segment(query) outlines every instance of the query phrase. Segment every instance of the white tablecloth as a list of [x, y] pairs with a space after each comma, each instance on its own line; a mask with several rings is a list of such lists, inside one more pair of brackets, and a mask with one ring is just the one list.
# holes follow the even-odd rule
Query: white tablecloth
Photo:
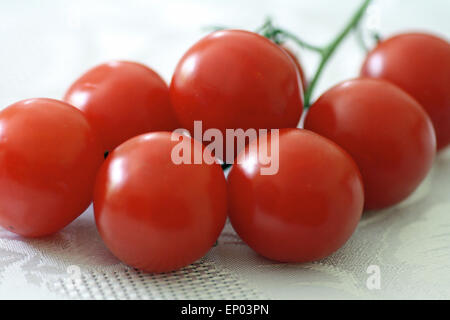
[[[450, 149], [438, 156], [432, 172], [416, 193], [403, 203], [386, 210], [365, 214], [356, 232], [346, 245], [333, 255], [319, 262], [301, 265], [273, 263], [255, 254], [236, 235], [229, 224], [225, 227], [217, 245], [200, 261], [177, 272], [157, 275], [145, 274], [124, 265], [111, 255], [102, 242], [96, 230], [91, 208], [73, 223], [54, 236], [42, 239], [24, 239], [0, 228], [0, 298], [80, 299], [131, 298], [193, 298], [287, 299], [330, 298], [450, 298]], [[159, 72], [168, 81], [179, 58], [203, 33], [202, 26], [221, 25], [251, 29], [257, 27], [268, 14], [278, 23], [313, 43], [322, 44], [329, 40], [361, 1], [356, 0], [238, 1], [92, 1], [31, 0], [23, 1], [4, 0], [0, 2], [0, 103], [2, 107], [21, 99], [33, 97], [60, 98], [69, 84], [87, 68], [110, 59], [136, 60], [147, 64]], [[379, 0], [371, 10], [372, 19], [383, 35], [407, 29], [429, 30], [448, 37], [450, 33], [450, 0]], [[349, 37], [332, 60], [317, 88], [316, 95], [337, 82], [357, 75], [364, 54], [357, 45], [354, 37]], [[318, 59], [313, 53], [298, 50], [307, 73], [311, 76]], [[368, 289], [368, 269], [380, 271], [380, 289]]]

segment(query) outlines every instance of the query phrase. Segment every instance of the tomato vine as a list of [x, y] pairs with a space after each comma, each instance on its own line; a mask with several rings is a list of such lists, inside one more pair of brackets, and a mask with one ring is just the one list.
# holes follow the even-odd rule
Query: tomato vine
[[321, 60], [317, 69], [305, 93], [304, 106], [305, 110], [309, 108], [311, 104], [312, 95], [319, 79], [325, 67], [329, 60], [341, 43], [351, 31], [357, 27], [365, 13], [372, 0], [364, 0], [364, 1], [354, 14], [350, 20], [345, 26], [330, 43], [322, 47], [313, 45], [301, 39], [292, 33], [283, 29], [275, 27], [269, 18], [260, 29], [260, 33], [277, 43], [281, 43], [287, 40], [290, 40], [294, 42], [298, 45], [306, 49], [316, 52], [321, 55]]

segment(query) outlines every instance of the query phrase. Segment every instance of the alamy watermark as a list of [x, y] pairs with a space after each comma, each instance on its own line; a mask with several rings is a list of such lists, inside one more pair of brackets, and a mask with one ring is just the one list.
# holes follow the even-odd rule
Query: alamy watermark
[[[194, 121], [193, 148], [192, 143], [191, 136], [187, 130], [183, 129], [178, 129], [173, 132], [171, 137], [172, 141], [179, 141], [172, 149], [171, 158], [174, 164], [212, 164], [219, 159], [223, 160], [226, 164], [241, 164], [254, 165], [259, 162], [260, 166], [260, 175], [275, 175], [279, 169], [279, 129], [273, 129], [270, 130], [262, 129], [257, 130], [252, 128], [246, 130], [240, 129], [226, 129], [224, 134], [220, 129], [212, 128], [203, 131], [202, 121]], [[202, 142], [207, 146], [203, 149], [195, 145], [202, 144]], [[238, 156], [241, 152], [246, 152], [242, 155]], [[248, 149], [245, 148], [248, 143]]]
[[381, 288], [381, 270], [379, 266], [377, 265], [371, 265], [367, 267], [366, 273], [370, 275], [367, 279], [366, 282], [366, 287], [370, 290], [380, 290]]

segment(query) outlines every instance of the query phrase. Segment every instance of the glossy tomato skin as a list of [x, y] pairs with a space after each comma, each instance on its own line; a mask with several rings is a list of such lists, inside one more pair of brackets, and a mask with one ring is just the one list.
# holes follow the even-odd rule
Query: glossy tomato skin
[[0, 226], [25, 237], [37, 237], [49, 235], [60, 230], [81, 214], [88, 206], [92, 200], [92, 193], [96, 174], [103, 160], [103, 153], [91, 127], [80, 111], [64, 102], [48, 99], [30, 99], [13, 104], [0, 112]]
[[296, 127], [301, 116], [303, 105], [301, 83], [298, 71], [291, 59], [280, 47], [269, 40], [257, 34], [239, 30], [226, 30], [212, 33], [201, 40], [188, 50], [178, 64], [173, 76], [170, 89], [170, 98], [178, 118], [182, 126], [192, 132], [195, 120], [202, 120], [203, 129], [216, 128], [225, 133], [225, 129], [276, 128]]
[[[349, 155], [338, 146], [329, 140], [307, 130], [295, 129], [281, 129], [279, 135], [279, 172], [273, 175], [261, 175], [260, 169], [265, 166], [253, 159], [259, 159], [256, 152], [249, 147], [250, 156], [243, 160], [244, 153], [240, 154], [228, 177], [229, 217], [234, 229], [245, 242], [258, 253], [270, 259], [283, 262], [306, 262], [322, 259], [338, 249], [349, 239], [356, 227], [362, 213], [364, 198], [361, 176], [356, 165]], [[260, 138], [260, 145], [267, 145], [271, 148], [272, 140]]]
[[64, 100], [80, 109], [97, 132], [105, 151], [112, 151], [116, 146], [137, 135], [153, 131], [170, 131], [179, 127], [169, 101], [168, 86], [160, 76], [149, 68], [139, 63], [123, 61], [114, 61], [94, 67], [74, 82], [65, 95]]
[[395, 36], [382, 42], [369, 53], [362, 67], [361, 75], [365, 77], [371, 77], [385, 79], [395, 84], [410, 94], [425, 108], [433, 123], [436, 133], [438, 150], [450, 145], [450, 44], [445, 40], [429, 34], [407, 33]]
[[396, 204], [411, 194], [418, 186], [426, 176], [432, 165], [436, 149], [435, 133], [431, 121], [419, 103], [404, 91], [389, 82], [368, 78], [346, 81], [332, 88], [323, 94], [311, 107], [305, 121], [305, 128], [320, 134], [332, 140], [348, 151], [356, 162], [362, 174], [365, 188], [365, 209], [381, 209]]
[[303, 93], [306, 91], [308, 84], [308, 82], [299, 59], [295, 53], [288, 47], [284, 45], [281, 46], [291, 58], [295, 65], [299, 73], [300, 78], [301, 78]]
[[[220, 166], [216, 164], [174, 164], [171, 159], [171, 152], [178, 141], [171, 141], [171, 134], [166, 132], [158, 132], [138, 136], [126, 142], [114, 150], [109, 156], [99, 172], [96, 184], [94, 200], [94, 209], [97, 226], [104, 241], [113, 254], [128, 265], [150, 272], [164, 272], [178, 269], [191, 263], [202, 257], [215, 243], [225, 223], [227, 206], [226, 199], [226, 181]], [[196, 142], [192, 150], [202, 150], [202, 145]], [[192, 144], [192, 139], [186, 138], [183, 143]]]

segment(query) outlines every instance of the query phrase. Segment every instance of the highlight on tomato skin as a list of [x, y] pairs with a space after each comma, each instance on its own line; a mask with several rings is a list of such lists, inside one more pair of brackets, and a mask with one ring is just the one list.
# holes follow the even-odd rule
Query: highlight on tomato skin
[[103, 160], [103, 151], [92, 128], [81, 112], [69, 104], [57, 100], [38, 98], [18, 102], [2, 110], [0, 116], [0, 225], [12, 232], [27, 237], [40, 237], [50, 235], [62, 229], [85, 211], [91, 202], [94, 183], [97, 172]]
[[398, 87], [389, 82], [377, 79], [361, 78], [342, 82], [324, 93], [310, 108], [306, 117], [304, 127], [332, 140], [346, 150], [353, 158], [357, 164], [363, 177], [365, 193], [365, 210], [382, 209], [396, 204], [408, 197], [420, 184], [426, 177], [432, 166], [436, 151], [436, 139], [434, 130], [430, 119], [420, 104], [412, 97]]
[[413, 97], [424, 107], [431, 119], [436, 133], [438, 151], [450, 145], [450, 43], [445, 39], [431, 34], [419, 33], [402, 33], [381, 41], [367, 56], [360, 71], [362, 76], [383, 79], [391, 82], [403, 89]]
[[97, 132], [102, 143], [105, 151], [111, 151], [120, 144], [133, 137], [147, 132], [158, 131], [172, 131], [179, 127], [176, 117], [169, 100], [168, 86], [158, 74], [148, 67], [139, 63], [126, 61], [112, 61], [97, 66], [89, 70], [72, 84], [65, 95], [64, 100], [80, 109]]
[[[171, 132], [157, 132], [142, 135], [131, 139], [119, 146], [110, 154], [100, 170], [96, 182], [94, 200], [94, 210], [97, 227], [104, 242], [114, 255], [126, 264], [148, 272], [166, 272], [176, 270], [194, 262], [205, 255], [209, 249], [213, 246], [224, 226], [227, 214], [226, 181], [220, 165], [216, 163], [210, 164], [174, 164], [170, 154], [179, 141], [171, 141]], [[192, 153], [204, 150], [202, 144], [188, 137], [183, 137], [182, 146], [192, 146]]]
[[[302, 87], [296, 66], [282, 48], [268, 39], [256, 33], [240, 30], [224, 30], [211, 33], [193, 45], [183, 56], [177, 66], [173, 75], [170, 87], [170, 99], [181, 126], [193, 132], [193, 125], [195, 120], [203, 120], [203, 129], [217, 128], [225, 135], [226, 129], [262, 129], [296, 127], [299, 122], [303, 109]], [[228, 148], [224, 143], [224, 151]], [[225, 157], [227, 152], [222, 152]]]
[[266, 137], [250, 143], [246, 150], [240, 154], [228, 177], [229, 218], [234, 229], [246, 244], [262, 256], [276, 261], [298, 263], [319, 260], [331, 254], [343, 246], [353, 233], [360, 219], [363, 208], [364, 196], [361, 176], [355, 163], [345, 151], [333, 142], [319, 135], [305, 129], [281, 129], [279, 133], [279, 171], [272, 175], [262, 175], [259, 170], [266, 166], [261, 160], [253, 147], [257, 144], [272, 151], [272, 145], [278, 141], [269, 133]]

